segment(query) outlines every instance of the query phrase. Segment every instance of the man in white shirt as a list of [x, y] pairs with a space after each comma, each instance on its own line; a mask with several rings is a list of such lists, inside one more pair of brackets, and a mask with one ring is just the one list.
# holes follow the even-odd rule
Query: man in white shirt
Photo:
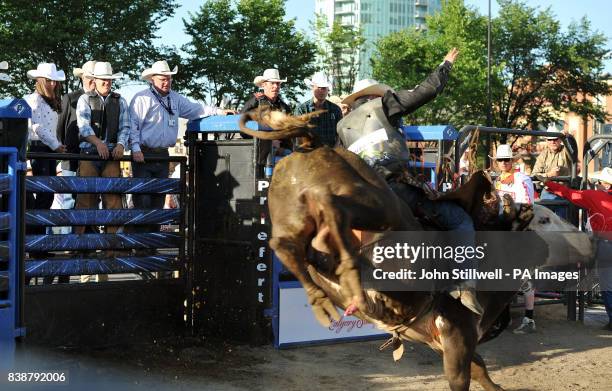
[[[130, 118], [131, 122], [130, 147], [133, 156], [132, 171], [134, 177], [145, 178], [159, 178], [166, 179], [169, 175], [169, 165], [167, 161], [146, 162], [146, 157], [169, 157], [168, 148], [175, 146], [178, 135], [178, 118], [184, 118], [190, 120], [213, 115], [224, 115], [232, 112], [191, 101], [171, 89], [173, 76], [179, 71], [176, 65], [172, 71], [166, 61], [159, 61], [154, 63], [152, 67], [144, 70], [140, 78], [150, 83], [149, 88], [139, 92], [133, 98], [130, 105]], [[164, 205], [165, 195], [161, 194], [134, 194], [134, 207], [140, 209], [161, 209]], [[142, 232], [152, 232], [160, 229], [157, 225], [139, 227]]]

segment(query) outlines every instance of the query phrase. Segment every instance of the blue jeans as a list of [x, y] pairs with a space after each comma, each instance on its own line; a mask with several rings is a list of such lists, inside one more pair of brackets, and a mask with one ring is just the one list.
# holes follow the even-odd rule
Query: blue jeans
[[471, 216], [462, 208], [457, 204], [451, 201], [442, 201], [438, 202], [428, 199], [422, 191], [412, 186], [401, 183], [394, 182], [389, 185], [392, 189], [413, 211], [417, 208], [421, 208], [427, 215], [436, 215], [436, 221], [449, 231], [474, 232], [474, 227]]
[[[150, 153], [144, 152], [145, 163], [132, 162], [132, 173], [134, 178], [149, 178], [168, 179], [169, 175], [169, 165], [168, 161], [147, 162], [146, 159], [151, 156], [168, 156], [168, 151], [160, 153]], [[166, 195], [164, 194], [133, 194], [134, 207], [137, 209], [163, 209]], [[159, 225], [145, 225], [134, 227], [134, 232], [144, 232], [142, 233], [158, 232], [160, 227]]]
[[[442, 201], [438, 202], [428, 199], [424, 193], [419, 189], [404, 183], [393, 182], [389, 185], [395, 193], [414, 211], [420, 209], [428, 216], [435, 216], [436, 223], [441, 225], [449, 231], [462, 232], [462, 235], [457, 235], [458, 245], [473, 245], [475, 241], [475, 232], [472, 218], [464, 209], [457, 204], [451, 201]], [[476, 260], [468, 261], [461, 263], [454, 264], [457, 268], [465, 270], [470, 269], [479, 269]], [[444, 289], [444, 285], [437, 288]]]
[[[567, 207], [563, 206], [545, 206], [548, 208], [553, 211], [557, 215], [565, 220], [567, 220]], [[541, 194], [540, 195], [540, 200], [562, 200], [565, 199], [561, 197], [549, 192], [546, 190], [542, 190]]]

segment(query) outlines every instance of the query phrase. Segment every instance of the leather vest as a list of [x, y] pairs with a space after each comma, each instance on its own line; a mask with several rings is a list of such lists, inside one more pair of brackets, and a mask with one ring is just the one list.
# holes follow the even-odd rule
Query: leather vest
[[116, 143], [119, 126], [120, 106], [120, 95], [114, 92], [111, 92], [104, 102], [100, 98], [94, 90], [92, 93], [88, 93], [89, 97], [89, 103], [91, 110], [91, 119], [90, 124], [95, 133], [96, 136], [107, 143]]
[[398, 172], [408, 165], [410, 155], [403, 132], [397, 126], [393, 126], [386, 117], [382, 104], [382, 98], [376, 98], [359, 106], [340, 121], [337, 126], [337, 133], [344, 146], [364, 159], [369, 166], [384, 166], [388, 171]]

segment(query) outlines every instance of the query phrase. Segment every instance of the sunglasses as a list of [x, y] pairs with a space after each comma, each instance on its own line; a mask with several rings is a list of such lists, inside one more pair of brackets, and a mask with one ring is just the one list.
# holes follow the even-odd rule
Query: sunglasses
[[502, 162], [507, 163], [505, 162], [510, 162], [513, 160], [509, 158], [501, 158], [499, 159], [495, 159], [499, 162]]

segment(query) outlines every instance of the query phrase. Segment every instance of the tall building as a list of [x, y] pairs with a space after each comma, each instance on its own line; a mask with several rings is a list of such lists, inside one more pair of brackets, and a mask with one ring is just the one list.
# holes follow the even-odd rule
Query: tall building
[[360, 54], [360, 62], [359, 79], [371, 77], [370, 59], [375, 48], [374, 44], [380, 38], [390, 33], [410, 27], [417, 29], [426, 29], [425, 17], [441, 9], [441, 0], [315, 0], [315, 12], [326, 17], [328, 25], [331, 26], [334, 20], [339, 20], [342, 24], [362, 28], [366, 39], [364, 51]]

